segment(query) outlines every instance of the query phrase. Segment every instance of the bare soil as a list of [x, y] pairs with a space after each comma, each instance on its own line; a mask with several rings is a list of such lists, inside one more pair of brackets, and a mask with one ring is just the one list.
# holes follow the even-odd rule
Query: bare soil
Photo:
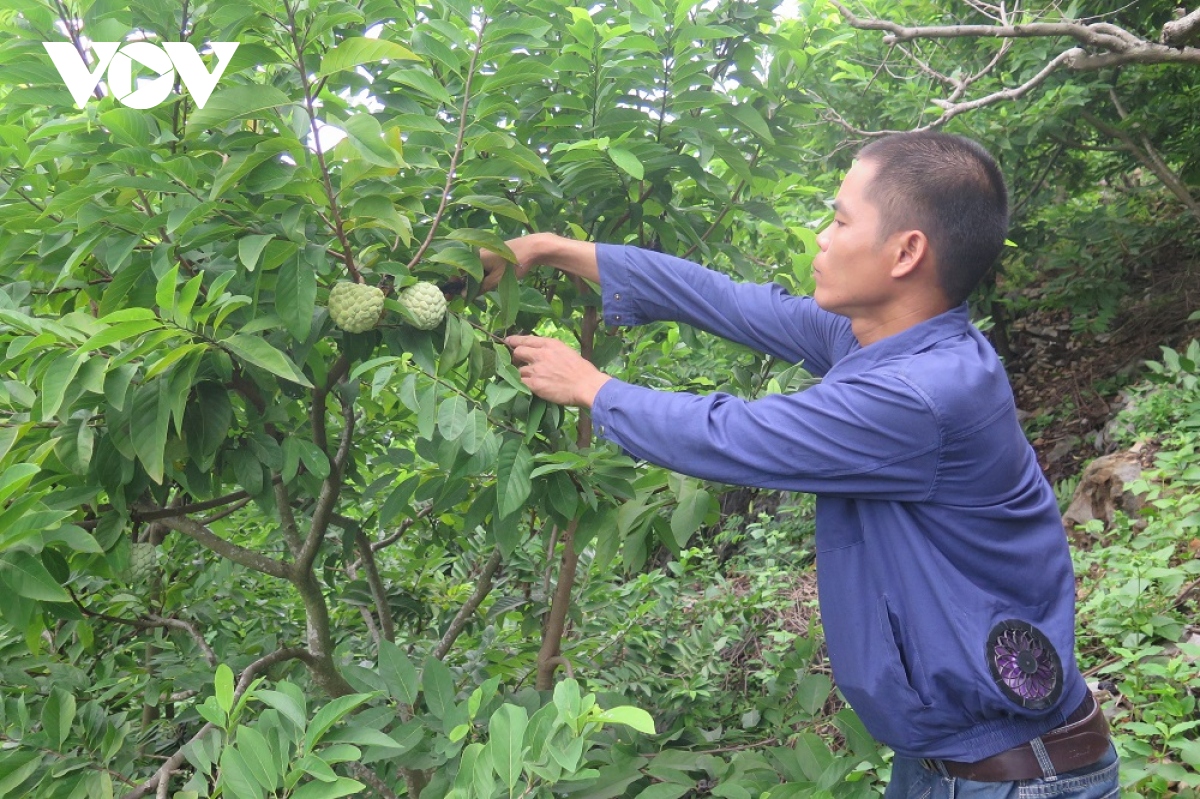
[[1072, 317], [1067, 310], [1037, 310], [1011, 322], [1007, 333], [1014, 356], [1007, 362], [1018, 406], [1042, 466], [1052, 483], [1077, 475], [1090, 460], [1112, 449], [1100, 432], [1125, 403], [1121, 390], [1146, 374], [1145, 360], [1160, 360], [1162, 345], [1179, 349], [1200, 335], [1200, 321], [1188, 321], [1189, 315], [1200, 309], [1200, 264], [1175, 257], [1155, 265], [1151, 270], [1132, 276], [1125, 303], [1107, 332], [1095, 334], [1073, 332]]

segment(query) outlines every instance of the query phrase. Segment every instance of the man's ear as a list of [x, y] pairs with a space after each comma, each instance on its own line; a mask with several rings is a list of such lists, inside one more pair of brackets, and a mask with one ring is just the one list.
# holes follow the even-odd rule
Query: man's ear
[[921, 230], [910, 230], [895, 234], [895, 259], [891, 272], [892, 277], [898, 279], [913, 275], [918, 268], [930, 268], [932, 264], [932, 257], [927, 236]]

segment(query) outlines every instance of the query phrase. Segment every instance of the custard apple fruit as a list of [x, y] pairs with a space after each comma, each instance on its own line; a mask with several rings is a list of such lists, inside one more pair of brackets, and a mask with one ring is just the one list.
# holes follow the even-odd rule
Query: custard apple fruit
[[157, 554], [155, 545], [147, 542], [132, 543], [129, 568], [129, 578], [131, 583], [138, 584], [148, 582], [156, 576], [157, 568]]
[[354, 333], [362, 333], [375, 327], [381, 317], [384, 307], [384, 293], [379, 287], [349, 282], [338, 282], [330, 292], [328, 306], [331, 318], [338, 327], [347, 332]]
[[409, 310], [414, 318], [414, 326], [422, 330], [429, 330], [438, 326], [445, 316], [447, 305], [445, 298], [441, 291], [435, 284], [427, 282], [420, 282], [403, 290], [398, 297], [399, 302]]

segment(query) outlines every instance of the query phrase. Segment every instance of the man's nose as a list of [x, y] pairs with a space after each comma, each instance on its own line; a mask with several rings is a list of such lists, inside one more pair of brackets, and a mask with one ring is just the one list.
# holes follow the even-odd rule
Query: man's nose
[[829, 232], [832, 226], [833, 225], [828, 225], [818, 233], [816, 240], [819, 248], [822, 251], [827, 251], [829, 244]]

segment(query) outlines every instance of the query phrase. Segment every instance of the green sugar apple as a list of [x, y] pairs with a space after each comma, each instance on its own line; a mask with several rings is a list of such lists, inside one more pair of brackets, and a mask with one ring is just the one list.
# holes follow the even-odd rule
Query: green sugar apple
[[398, 297], [399, 302], [409, 310], [414, 318], [414, 326], [422, 330], [431, 330], [440, 324], [446, 313], [447, 303], [441, 291], [435, 284], [427, 282], [420, 282], [403, 290]]
[[154, 544], [146, 542], [132, 543], [129, 570], [129, 578], [131, 583], [138, 584], [148, 582], [155, 577], [157, 570], [157, 553]]
[[349, 282], [339, 282], [330, 291], [328, 307], [333, 322], [342, 330], [352, 333], [362, 333], [375, 327], [381, 317], [384, 307], [384, 292], [376, 286]]

